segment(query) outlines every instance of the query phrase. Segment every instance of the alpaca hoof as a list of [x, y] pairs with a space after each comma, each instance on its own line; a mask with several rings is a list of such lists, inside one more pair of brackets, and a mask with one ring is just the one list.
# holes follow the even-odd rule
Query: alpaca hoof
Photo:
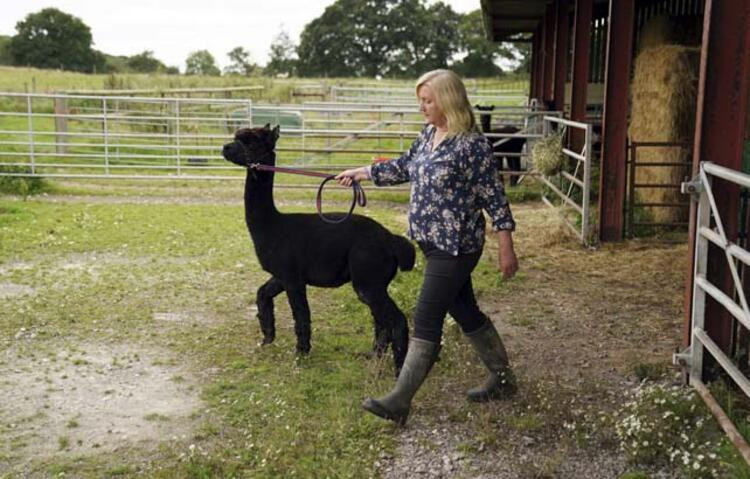
[[262, 343], [263, 346], [268, 345], [274, 342], [275, 337], [269, 337], [267, 336], [263, 338]]
[[300, 355], [305, 356], [309, 355], [311, 349], [310, 345], [305, 345], [307, 346], [302, 345], [298, 345], [296, 349], [297, 353]]

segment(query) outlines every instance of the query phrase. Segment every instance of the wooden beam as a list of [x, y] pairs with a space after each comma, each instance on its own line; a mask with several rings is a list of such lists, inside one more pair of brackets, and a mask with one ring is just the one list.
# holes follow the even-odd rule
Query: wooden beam
[[[586, 122], [587, 91], [589, 72], [589, 59], [593, 0], [576, 0], [573, 48], [573, 62], [571, 88], [571, 120], [581, 122]], [[583, 147], [584, 135], [580, 129], [574, 128], [571, 132], [572, 147], [578, 152]]]
[[623, 213], [626, 185], [626, 154], [629, 86], [632, 58], [633, 26], [635, 3], [631, 0], [610, 0], [609, 23], [605, 80], [605, 96], [602, 140], [602, 157], [600, 175], [599, 213], [600, 241], [621, 241], [623, 233]]

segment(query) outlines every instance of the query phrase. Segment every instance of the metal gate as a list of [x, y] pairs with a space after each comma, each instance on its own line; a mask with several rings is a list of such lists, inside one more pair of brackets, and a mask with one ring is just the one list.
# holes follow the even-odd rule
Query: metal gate
[[[718, 418], [720, 423], [745, 459], [750, 463], [750, 450], [744, 441], [713, 398], [703, 382], [704, 355], [707, 350], [720, 366], [746, 395], [750, 398], [750, 381], [734, 362], [711, 338], [706, 331], [706, 300], [708, 295], [730, 313], [739, 325], [750, 331], [750, 311], [740, 275], [737, 262], [750, 266], [750, 251], [730, 241], [726, 234], [712, 188], [712, 178], [716, 177], [750, 189], [750, 175], [708, 162], [701, 162], [699, 178], [683, 185], [683, 192], [693, 194], [693, 200], [698, 203], [695, 236], [695, 246], [690, 345], [686, 350], [674, 356], [674, 362], [685, 368], [689, 375], [690, 384], [695, 387]], [[734, 289], [732, 298], [708, 280], [708, 265], [709, 242], [723, 250], [733, 279]]]
[[[583, 130], [584, 136], [582, 150], [577, 152], [565, 147], [562, 149], [564, 157], [563, 166], [559, 174], [554, 177], [539, 175], [540, 180], [550, 189], [561, 202], [560, 207], [569, 206], [579, 215], [577, 225], [565, 218], [565, 222], [575, 233], [584, 245], [590, 244], [593, 240], [593, 229], [590, 214], [592, 146], [592, 125], [552, 116], [544, 116], [541, 125], [543, 136], [548, 136], [556, 128], [566, 127]], [[542, 199], [549, 207], [557, 207], [548, 197], [543, 194]], [[580, 200], [575, 199], [579, 196]]]

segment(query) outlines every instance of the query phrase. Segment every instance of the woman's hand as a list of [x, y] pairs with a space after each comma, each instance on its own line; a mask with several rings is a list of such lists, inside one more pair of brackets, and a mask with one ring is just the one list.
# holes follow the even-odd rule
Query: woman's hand
[[517, 258], [515, 254], [511, 233], [510, 231], [500, 231], [498, 234], [498, 249], [499, 253], [498, 262], [498, 268], [501, 272], [504, 279], [509, 279], [513, 277], [517, 271], [519, 267]]
[[351, 186], [354, 181], [361, 182], [359, 181], [371, 179], [370, 178], [369, 172], [367, 167], [361, 167], [359, 168], [349, 169], [342, 172], [338, 174], [335, 178], [341, 185], [346, 186]]

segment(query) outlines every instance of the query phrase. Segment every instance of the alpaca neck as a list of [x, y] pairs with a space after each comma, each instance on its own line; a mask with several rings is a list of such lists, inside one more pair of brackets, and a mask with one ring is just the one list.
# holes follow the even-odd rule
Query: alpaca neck
[[245, 210], [246, 222], [252, 233], [253, 227], [267, 223], [280, 214], [275, 206], [273, 198], [273, 172], [261, 172], [248, 169], [245, 185]]
[[482, 129], [484, 133], [490, 132], [491, 128], [491, 115], [489, 114], [481, 114], [480, 117], [480, 121]]

